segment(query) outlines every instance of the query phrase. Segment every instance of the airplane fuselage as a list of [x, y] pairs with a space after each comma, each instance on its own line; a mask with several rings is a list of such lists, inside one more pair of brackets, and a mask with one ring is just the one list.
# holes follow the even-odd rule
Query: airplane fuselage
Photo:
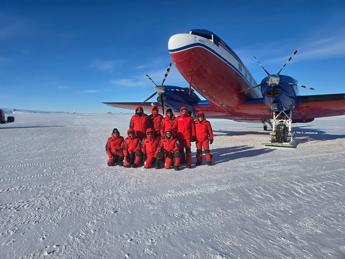
[[203, 30], [192, 30], [190, 33], [176, 34], [171, 37], [168, 44], [169, 52], [174, 62], [183, 76], [203, 97], [227, 111], [236, 110], [238, 105], [242, 103], [247, 98], [260, 98], [261, 94], [259, 89], [252, 89], [256, 84], [254, 79], [238, 56], [234, 52], [229, 46], [216, 35], [211, 32]]

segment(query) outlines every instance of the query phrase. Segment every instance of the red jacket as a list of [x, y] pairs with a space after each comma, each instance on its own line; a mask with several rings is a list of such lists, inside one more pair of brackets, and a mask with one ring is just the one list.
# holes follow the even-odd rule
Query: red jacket
[[195, 121], [196, 137], [197, 142], [202, 142], [209, 139], [209, 140], [213, 139], [213, 133], [212, 128], [210, 122], [204, 119], [201, 122], [198, 120]]
[[156, 156], [159, 150], [160, 138], [153, 138], [151, 139], [147, 137], [148, 138], [145, 138], [143, 142], [142, 149], [143, 154], [146, 154], [146, 156]]
[[170, 139], [166, 138], [162, 138], [160, 144], [160, 148], [165, 150], [167, 152], [175, 152], [179, 151], [179, 140], [178, 142], [177, 138], [171, 137]]
[[129, 128], [134, 129], [136, 135], [139, 139], [143, 139], [145, 137], [146, 129], [150, 127], [149, 123], [150, 124], [148, 116], [145, 114], [144, 114], [140, 116], [136, 114], [134, 115], [133, 115], [130, 121], [130, 123]]
[[192, 137], [195, 137], [195, 128], [194, 121], [192, 117], [188, 115], [181, 114], [181, 115], [177, 117], [177, 132], [179, 136], [184, 138], [185, 140], [190, 142]]
[[121, 136], [118, 137], [112, 136], [108, 138], [106, 145], [106, 152], [109, 158], [110, 157], [114, 155], [123, 155], [123, 152], [124, 138]]
[[140, 142], [139, 138], [135, 137], [131, 138], [132, 137], [128, 137], [125, 139], [124, 146], [124, 155], [127, 156], [131, 153], [135, 152], [140, 151]]
[[156, 133], [157, 134], [161, 133], [162, 124], [163, 116], [160, 114], [155, 114], [157, 115], [151, 114], [149, 117], [150, 122], [151, 126], [151, 127]]
[[176, 136], [177, 128], [177, 124], [176, 117], [174, 116], [171, 118], [167, 116], [162, 120], [161, 135], [162, 136], [164, 136], [165, 131], [169, 129], [173, 131], [172, 132], [173, 136]]

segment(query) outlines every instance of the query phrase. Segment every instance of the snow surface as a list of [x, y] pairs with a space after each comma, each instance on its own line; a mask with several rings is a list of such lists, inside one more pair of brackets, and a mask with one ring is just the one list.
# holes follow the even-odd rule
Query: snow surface
[[326, 118], [304, 125], [296, 125], [300, 143], [297, 149], [269, 149], [261, 144], [268, 140], [268, 133], [262, 131], [262, 125], [219, 120], [212, 121], [217, 136], [212, 147], [216, 164], [211, 167], [205, 166], [179, 171], [112, 168], [107, 167], [104, 149], [105, 142], [114, 126], [125, 132], [130, 115], [117, 114], [97, 115], [63, 114], [16, 114], [16, 124], [1, 125], [0, 132], [0, 258], [238, 258], [345, 258], [345, 117]]

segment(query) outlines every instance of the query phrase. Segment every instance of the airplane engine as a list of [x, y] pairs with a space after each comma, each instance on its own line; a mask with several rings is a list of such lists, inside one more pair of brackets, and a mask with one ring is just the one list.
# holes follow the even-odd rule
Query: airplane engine
[[[187, 88], [172, 86], [164, 86], [164, 90], [162, 91], [162, 95], [164, 99], [164, 105], [172, 109], [176, 112], [178, 112], [181, 106], [187, 106], [189, 110], [193, 111], [193, 106], [195, 106], [200, 100], [200, 98], [195, 94], [194, 90]], [[157, 98], [158, 103], [160, 100], [160, 98]]]

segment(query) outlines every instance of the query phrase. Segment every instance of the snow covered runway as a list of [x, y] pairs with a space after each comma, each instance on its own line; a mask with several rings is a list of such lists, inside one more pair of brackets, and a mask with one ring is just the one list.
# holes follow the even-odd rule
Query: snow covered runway
[[217, 136], [212, 146], [216, 165], [212, 167], [203, 166], [190, 170], [186, 169], [178, 171], [113, 168], [107, 167], [104, 145], [113, 127], [118, 127], [121, 132], [126, 132], [130, 115], [30, 114], [17, 114], [17, 123], [0, 126], [0, 258], [199, 258], [345, 258], [345, 117], [321, 119], [307, 125], [297, 125], [296, 129], [301, 143], [297, 149], [269, 149], [262, 145], [268, 138], [268, 133], [261, 131], [261, 125], [218, 120], [212, 122]]

